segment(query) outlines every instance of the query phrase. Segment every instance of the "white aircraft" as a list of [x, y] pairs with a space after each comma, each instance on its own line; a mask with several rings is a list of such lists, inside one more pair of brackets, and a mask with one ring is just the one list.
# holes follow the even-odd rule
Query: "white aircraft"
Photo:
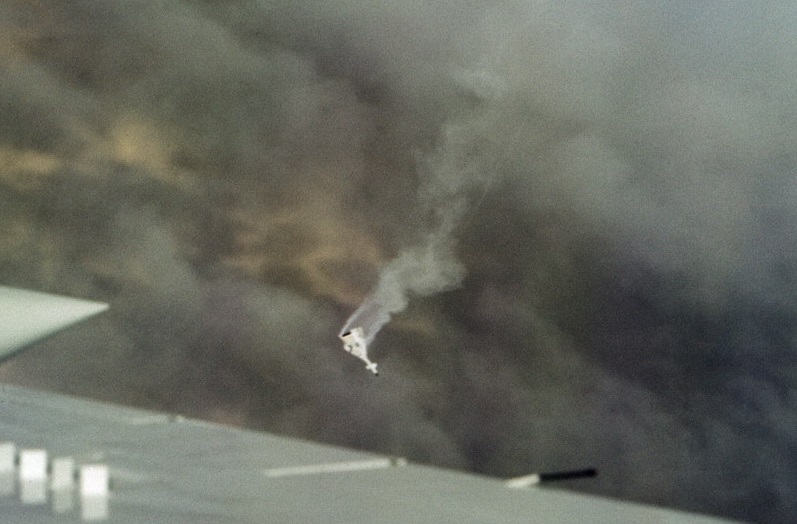
[[373, 362], [368, 358], [365, 338], [363, 330], [360, 326], [338, 336], [343, 341], [344, 349], [348, 352], [364, 361], [366, 364], [366, 369], [370, 370], [374, 375], [378, 375], [377, 364]]

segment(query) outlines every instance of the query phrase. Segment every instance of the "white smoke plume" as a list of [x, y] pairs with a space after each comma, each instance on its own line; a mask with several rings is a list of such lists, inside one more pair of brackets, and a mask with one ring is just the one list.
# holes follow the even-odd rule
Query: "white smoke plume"
[[341, 335], [356, 327], [362, 327], [367, 344], [372, 341], [383, 326], [388, 323], [393, 315], [405, 310], [412, 296], [424, 297], [460, 287], [467, 271], [456, 255], [456, 231], [461, 222], [477, 210], [498, 173], [500, 159], [490, 155], [509, 149], [494, 143], [488, 132], [496, 128], [494, 107], [500, 104], [500, 89], [497, 81], [485, 74], [460, 75], [463, 86], [481, 99], [475, 116], [471, 114], [460, 122], [445, 125], [438, 147], [429, 154], [419, 156], [417, 170], [419, 178], [418, 201], [418, 213], [428, 225], [416, 244], [404, 249], [381, 270], [376, 286], [344, 324]]

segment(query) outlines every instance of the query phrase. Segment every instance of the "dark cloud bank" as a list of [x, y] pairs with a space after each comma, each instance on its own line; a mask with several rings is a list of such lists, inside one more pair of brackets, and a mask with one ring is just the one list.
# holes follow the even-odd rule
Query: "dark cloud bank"
[[[1, 1], [0, 6], [0, 277], [1, 283], [107, 301], [110, 313], [41, 345], [0, 370], [4, 380], [409, 457], [413, 460], [500, 476], [595, 465], [600, 477], [570, 484], [573, 489], [761, 522], [795, 522], [797, 514], [797, 397], [795, 393], [797, 156], [797, 9], [779, 2], [477, 1], [448, 2], [202, 1]], [[384, 372], [376, 381], [336, 341], [340, 327], [387, 270], [412, 259], [402, 277], [418, 293], [378, 336], [371, 351]]]

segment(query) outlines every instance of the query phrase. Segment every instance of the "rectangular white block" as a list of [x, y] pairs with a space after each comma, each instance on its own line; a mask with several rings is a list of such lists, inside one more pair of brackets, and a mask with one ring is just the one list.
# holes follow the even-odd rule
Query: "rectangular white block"
[[107, 497], [109, 493], [109, 469], [107, 465], [85, 465], [80, 467], [80, 492], [81, 498], [86, 498]]
[[51, 460], [51, 467], [50, 490], [55, 491], [72, 490], [75, 486], [75, 460], [71, 457], [58, 457]]
[[19, 451], [19, 472], [18, 470], [20, 500], [26, 504], [44, 504], [46, 499], [47, 464], [48, 460], [46, 450], [40, 449], [24, 449]]
[[24, 449], [20, 451], [19, 478], [22, 481], [33, 481], [46, 480], [47, 476], [47, 454], [46, 450], [38, 449]]

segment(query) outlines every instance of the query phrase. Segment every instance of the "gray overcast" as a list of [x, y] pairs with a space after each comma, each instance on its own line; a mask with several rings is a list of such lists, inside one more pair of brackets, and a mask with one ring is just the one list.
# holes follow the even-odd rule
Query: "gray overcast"
[[[596, 466], [600, 476], [567, 484], [572, 489], [759, 522], [797, 522], [797, 299], [797, 6], [777, 1], [490, 0], [401, 0], [69, 1], [0, 0], [0, 283], [109, 302], [111, 311], [0, 367], [1, 380], [407, 457], [415, 461], [499, 476]], [[376, 379], [342, 349], [336, 334], [374, 289], [391, 318], [369, 347], [383, 374]]]

